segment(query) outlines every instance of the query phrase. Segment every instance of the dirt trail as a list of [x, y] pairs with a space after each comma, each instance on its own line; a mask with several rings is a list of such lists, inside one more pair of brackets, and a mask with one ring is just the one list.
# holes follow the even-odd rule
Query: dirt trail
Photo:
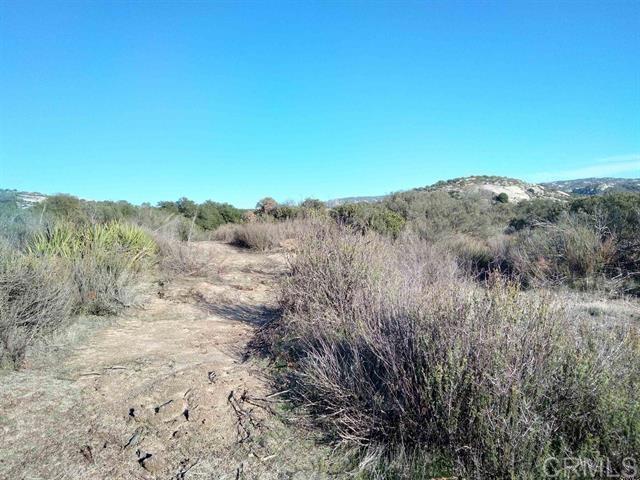
[[283, 424], [280, 416], [267, 413], [273, 406], [263, 375], [264, 367], [257, 361], [243, 361], [244, 350], [256, 327], [273, 315], [273, 282], [286, 266], [281, 254], [254, 254], [211, 241], [197, 244], [202, 253], [211, 256], [213, 273], [209, 279], [180, 277], [159, 286], [141, 308], [129, 309], [121, 319], [95, 333], [85, 344], [78, 347], [53, 368], [35, 365], [0, 377], [1, 478], [177, 478], [322, 478], [324, 452]]

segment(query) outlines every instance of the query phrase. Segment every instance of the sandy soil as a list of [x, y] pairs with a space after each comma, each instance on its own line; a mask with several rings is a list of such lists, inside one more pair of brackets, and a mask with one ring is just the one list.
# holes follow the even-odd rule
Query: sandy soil
[[130, 309], [112, 324], [102, 328], [60, 358], [55, 364], [34, 360], [22, 371], [6, 373], [0, 378], [0, 478], [48, 479], [85, 478], [189, 479], [194, 478], [325, 478], [328, 454], [313, 443], [310, 437], [287, 423], [278, 411], [277, 398], [267, 387], [264, 364], [257, 360], [245, 360], [243, 353], [257, 326], [274, 314], [273, 280], [286, 268], [282, 254], [256, 254], [213, 242], [201, 242], [197, 246], [213, 260], [209, 278], [179, 278], [157, 284], [141, 308]]

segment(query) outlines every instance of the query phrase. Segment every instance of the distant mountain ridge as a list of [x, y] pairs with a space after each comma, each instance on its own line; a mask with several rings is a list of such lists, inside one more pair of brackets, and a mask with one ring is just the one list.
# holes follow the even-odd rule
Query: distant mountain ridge
[[604, 177], [602, 178], [591, 178], [557, 181], [542, 183], [541, 185], [558, 190], [577, 195], [585, 195], [589, 196], [602, 194], [608, 192], [640, 192], [640, 178], [632, 179]]
[[[459, 192], [470, 192], [490, 194], [496, 196], [502, 193], [507, 194], [510, 200], [515, 202], [537, 198], [549, 198], [559, 200], [567, 199], [573, 195], [582, 195], [586, 196], [599, 195], [608, 192], [640, 192], [640, 179], [610, 178], [592, 178], [547, 182], [536, 184], [508, 177], [492, 176], [469, 176], [440, 181], [428, 186], [415, 188], [407, 191], [433, 191], [442, 190], [454, 193]], [[333, 199], [325, 202], [327, 206], [332, 207], [348, 203], [371, 203], [383, 200], [390, 195], [382, 195], [378, 196], [352, 197]]]
[[[562, 180], [539, 183], [529, 183], [518, 179], [496, 176], [469, 176], [440, 181], [428, 186], [415, 188], [407, 191], [433, 191], [442, 190], [454, 193], [459, 192], [469, 192], [485, 194], [496, 196], [502, 193], [507, 194], [509, 199], [516, 202], [536, 198], [550, 198], [560, 200], [566, 199], [570, 196], [588, 196], [599, 195], [610, 192], [629, 192], [640, 193], [640, 178], [613, 178], [609, 177]], [[0, 202], [14, 202], [20, 208], [27, 208], [37, 204], [46, 199], [49, 195], [36, 192], [29, 192], [0, 188]], [[324, 202], [329, 208], [351, 203], [373, 203], [382, 201], [390, 195], [346, 197], [328, 200]]]

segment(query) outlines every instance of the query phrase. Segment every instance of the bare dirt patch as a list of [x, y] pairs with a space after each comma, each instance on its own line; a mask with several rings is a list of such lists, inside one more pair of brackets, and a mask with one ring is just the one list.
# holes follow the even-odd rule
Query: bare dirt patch
[[20, 372], [5, 372], [0, 379], [1, 478], [12, 478], [321, 478], [328, 474], [327, 452], [313, 443], [311, 438], [283, 422], [274, 394], [268, 389], [263, 365], [255, 361], [243, 361], [243, 353], [256, 327], [274, 315], [273, 279], [286, 268], [283, 255], [251, 253], [213, 242], [201, 242], [194, 247], [202, 250], [212, 261], [211, 276], [195, 278], [181, 277], [163, 283], [143, 307], [130, 310], [51, 366], [38, 361]]

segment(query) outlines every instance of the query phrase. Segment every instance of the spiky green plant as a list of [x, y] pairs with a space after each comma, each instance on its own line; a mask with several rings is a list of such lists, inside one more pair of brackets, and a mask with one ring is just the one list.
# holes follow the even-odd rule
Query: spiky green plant
[[70, 259], [79, 256], [82, 249], [82, 243], [75, 228], [68, 224], [61, 223], [52, 227], [48, 227], [44, 231], [34, 234], [27, 248], [28, 253], [35, 255], [46, 255], [57, 256]]
[[68, 224], [60, 224], [34, 235], [28, 247], [28, 252], [35, 255], [50, 255], [62, 257], [71, 260], [83, 258], [90, 254], [99, 256], [104, 253], [117, 252], [127, 258], [132, 266], [139, 267], [144, 261], [152, 259], [157, 252], [157, 245], [150, 235], [135, 225], [113, 222], [102, 225], [98, 224], [85, 227], [75, 227]]
[[153, 258], [157, 251], [157, 245], [150, 235], [140, 228], [134, 225], [114, 222], [104, 225], [95, 225], [87, 229], [82, 232], [84, 242], [86, 246], [95, 250], [110, 251], [115, 250], [120, 252], [130, 259], [131, 263], [136, 265], [145, 260]]

